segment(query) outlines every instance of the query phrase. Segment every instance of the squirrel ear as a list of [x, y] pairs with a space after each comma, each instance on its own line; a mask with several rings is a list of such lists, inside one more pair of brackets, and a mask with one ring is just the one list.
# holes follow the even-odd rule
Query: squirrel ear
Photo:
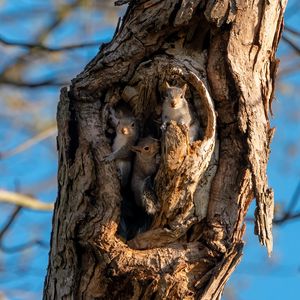
[[151, 139], [157, 142], [159, 142], [161, 141], [157, 139], [150, 136]]
[[183, 93], [185, 94], [187, 88], [187, 84], [184, 84], [182, 88]]
[[132, 146], [131, 145], [130, 150], [134, 152], [139, 153], [141, 152], [141, 147], [137, 146]]
[[166, 81], [168, 80], [165, 80], [162, 85], [162, 90], [165, 91], [165, 90], [170, 88], [170, 86], [168, 82]]

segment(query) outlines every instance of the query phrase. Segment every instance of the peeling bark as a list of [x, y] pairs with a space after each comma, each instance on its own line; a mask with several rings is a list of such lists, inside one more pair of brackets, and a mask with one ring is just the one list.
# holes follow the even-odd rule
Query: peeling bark
[[[274, 91], [274, 81], [277, 62], [275, 55], [281, 32], [286, 1], [269, 1], [257, 0], [251, 3], [240, 1], [208, 1], [145, 0], [141, 1], [117, 1], [120, 3], [130, 2], [122, 23], [111, 42], [103, 47], [97, 55], [73, 81], [69, 89], [62, 88], [57, 117], [59, 170], [58, 175], [58, 195], [55, 207], [48, 271], [45, 282], [44, 299], [220, 299], [225, 284], [241, 259], [243, 246], [244, 218], [252, 199], [256, 198], [256, 233], [270, 255], [272, 247], [273, 192], [268, 186], [266, 171], [273, 131], [270, 127], [269, 111]], [[126, 104], [141, 124], [141, 137], [151, 133], [161, 140], [161, 159], [159, 169], [154, 180], [154, 187], [159, 203], [160, 210], [153, 218], [150, 228], [143, 232], [136, 230], [134, 236], [128, 241], [119, 234], [118, 227], [124, 213], [122, 205], [132, 197], [129, 189], [121, 189], [114, 161], [106, 164], [102, 158], [111, 152], [111, 137], [108, 132], [109, 107]], [[162, 87], [165, 80], [175, 85], [188, 84], [187, 98], [200, 121], [199, 140], [189, 144], [187, 127], [172, 121], [165, 132], [161, 132], [156, 122], [160, 117]]]

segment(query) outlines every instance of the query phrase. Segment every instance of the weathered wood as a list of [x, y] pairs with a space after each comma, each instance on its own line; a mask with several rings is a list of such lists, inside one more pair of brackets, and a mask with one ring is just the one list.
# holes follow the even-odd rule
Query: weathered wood
[[[274, 90], [275, 53], [279, 40], [286, 1], [207, 1], [146, 0], [140, 1], [117, 1], [130, 3], [121, 25], [113, 38], [72, 82], [69, 90], [62, 89], [57, 115], [59, 168], [58, 177], [58, 195], [55, 207], [48, 271], [45, 283], [44, 299], [219, 299], [226, 283], [241, 258], [243, 246], [244, 218], [251, 201], [255, 197], [257, 202], [256, 231], [262, 244], [266, 245], [270, 254], [272, 249], [273, 192], [268, 186], [266, 170], [272, 133], [268, 118], [269, 108]], [[102, 158], [111, 152], [108, 116], [109, 107], [121, 103], [128, 106], [140, 123], [142, 136], [153, 133], [161, 140], [161, 160], [154, 184], [160, 207], [147, 231], [137, 233], [129, 242], [119, 235], [118, 228], [123, 212], [120, 206], [130, 199], [131, 191], [121, 189], [114, 161], [106, 164]], [[188, 83], [187, 99], [191, 104], [201, 124], [198, 140], [189, 145], [187, 127], [172, 121], [163, 134], [155, 124], [160, 119], [162, 99], [162, 87], [165, 80], [177, 85]]]

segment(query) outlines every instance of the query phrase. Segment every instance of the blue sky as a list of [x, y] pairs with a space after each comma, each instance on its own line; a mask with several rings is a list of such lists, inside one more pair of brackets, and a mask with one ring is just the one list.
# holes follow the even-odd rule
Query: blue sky
[[[294, 253], [300, 253], [300, 242], [295, 233], [300, 232], [300, 221], [293, 221], [274, 228], [274, 252], [271, 259], [267, 257], [266, 249], [260, 246], [251, 224], [247, 224], [246, 243], [243, 260], [230, 280], [228, 285], [236, 294], [238, 300], [283, 299], [295, 299], [299, 291], [300, 269], [300, 258]], [[277, 129], [271, 148], [272, 152], [268, 169], [269, 184], [275, 189], [275, 199], [282, 207], [286, 207], [300, 179], [300, 146], [299, 142], [300, 130], [300, 110], [299, 93], [300, 79], [299, 74], [282, 77], [273, 107], [274, 115], [271, 122]], [[56, 194], [55, 178], [57, 167], [54, 136], [24, 152], [10, 158], [0, 161], [0, 188], [30, 193], [47, 202], [55, 201]], [[24, 90], [0, 86], [0, 101], [4, 103], [10, 97], [23, 96], [31, 105], [28, 119], [21, 115], [10, 116], [10, 112], [4, 110], [0, 114], [0, 152], [13, 148], [30, 137], [36, 131], [31, 127], [36, 124], [51, 122], [55, 118], [57, 100], [59, 99], [59, 88], [50, 87], [37, 90]], [[0, 253], [0, 291], [4, 292], [9, 299], [40, 299], [48, 260], [48, 248], [34, 246], [23, 253], [9, 254]], [[55, 3], [63, 1], [3, 0], [0, 3], [0, 35], [13, 40], [26, 42], [33, 41], [42, 27], [51, 21], [51, 14], [55, 9]], [[108, 25], [103, 25], [103, 13], [86, 9], [70, 15], [46, 40], [46, 45], [63, 45], [94, 41], [106, 41], [112, 36], [116, 23], [116, 16], [112, 16]], [[43, 63], [39, 60], [26, 69], [26, 79], [33, 80], [56, 77], [69, 80], [82, 70], [87, 62], [98, 52], [98, 46], [71, 51], [53, 61]], [[9, 247], [38, 238], [48, 245], [51, 231], [51, 213], [34, 212], [24, 209], [5, 238], [5, 246]], [[6, 59], [0, 62], [0, 71], [18, 55], [26, 50], [11, 47], [5, 48], [0, 45], [0, 55]], [[286, 23], [295, 29], [299, 29], [299, 16], [293, 12], [300, 8], [297, 1], [290, 1]], [[12, 207], [6, 204], [1, 204], [0, 229], [12, 211]], [[287, 52], [287, 46], [281, 45], [278, 55], [284, 57]], [[24, 11], [23, 17], [13, 17]], [[42, 12], [46, 6], [48, 12]], [[35, 9], [39, 13], [31, 14]]]

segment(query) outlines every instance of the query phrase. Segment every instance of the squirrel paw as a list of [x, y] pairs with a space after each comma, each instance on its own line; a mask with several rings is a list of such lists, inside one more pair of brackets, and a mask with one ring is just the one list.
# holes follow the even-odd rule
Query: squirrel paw
[[146, 204], [146, 205], [145, 209], [147, 214], [150, 215], [155, 215], [157, 213], [158, 209], [154, 203], [150, 201], [149, 200]]
[[108, 154], [110, 155], [105, 155], [102, 161], [106, 162], [110, 162], [114, 160], [114, 158], [112, 154]]
[[167, 122], [165, 122], [161, 125], [160, 129], [163, 131], [165, 131], [167, 127]]

